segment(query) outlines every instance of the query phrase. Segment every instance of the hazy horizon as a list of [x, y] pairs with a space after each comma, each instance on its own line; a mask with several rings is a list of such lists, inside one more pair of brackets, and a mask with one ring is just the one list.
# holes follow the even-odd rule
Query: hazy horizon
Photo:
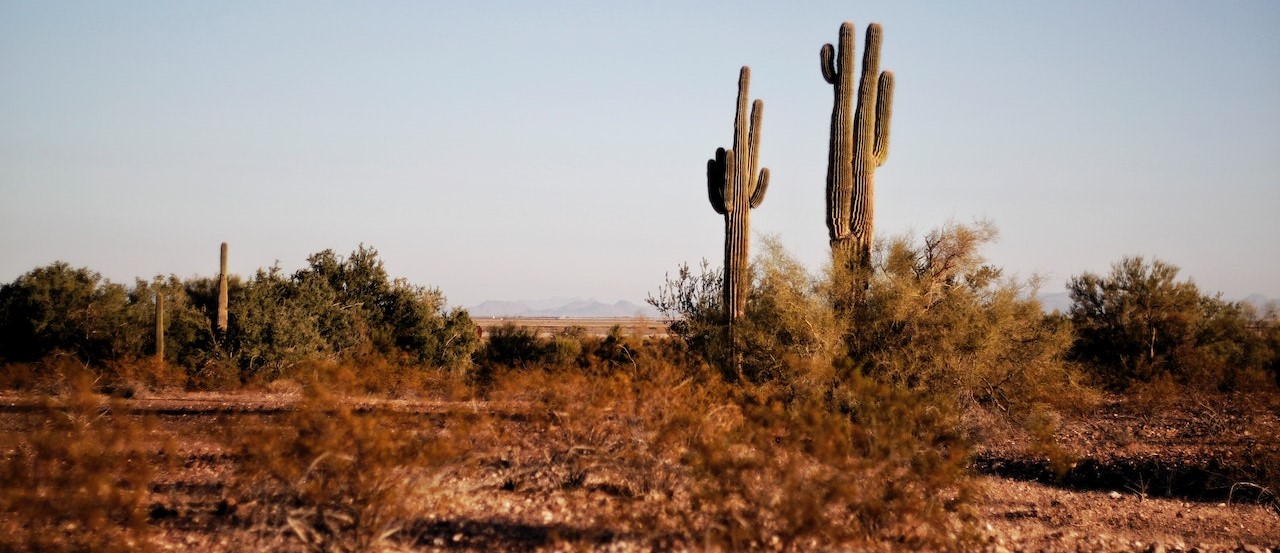
[[730, 145], [738, 67], [752, 66], [752, 96], [765, 102], [760, 162], [773, 172], [768, 197], [752, 214], [753, 233], [773, 235], [815, 272], [825, 262], [824, 187], [831, 91], [818, 70], [818, 52], [846, 19], [856, 22], [858, 56], [867, 22], [884, 25], [883, 67], [896, 73], [890, 156], [877, 175], [877, 236], [922, 233], [948, 222], [990, 218], [1002, 233], [986, 255], [1009, 274], [1046, 276], [1045, 292], [1059, 292], [1068, 276], [1103, 271], [1127, 254], [1171, 261], [1204, 290], [1239, 299], [1253, 293], [1280, 297], [1280, 15], [1278, 2], [1109, 2], [1033, 5], [1017, 2], [877, 4], [659, 3], [612, 5], [586, 2], [425, 4], [411, 3], [0, 3], [0, 283], [57, 260], [92, 269], [119, 283], [157, 274], [214, 275], [219, 243], [229, 242], [231, 272], [245, 276], [278, 260], [285, 271], [299, 269], [309, 254], [329, 248], [344, 256], [362, 243], [377, 248], [390, 275], [441, 289], [453, 305], [563, 297], [642, 302], [681, 262], [721, 264], [724, 225], [706, 199], [705, 163], [717, 147]]

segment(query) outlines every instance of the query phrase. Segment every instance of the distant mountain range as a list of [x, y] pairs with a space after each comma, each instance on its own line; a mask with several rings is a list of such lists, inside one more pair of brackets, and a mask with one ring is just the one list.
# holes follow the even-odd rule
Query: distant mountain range
[[520, 300], [512, 301], [490, 300], [467, 308], [472, 317], [557, 317], [580, 318], [634, 317], [644, 317], [655, 318], [659, 315], [653, 307], [623, 300], [612, 303], [605, 303], [595, 299], [567, 298], [553, 298], [545, 300]]

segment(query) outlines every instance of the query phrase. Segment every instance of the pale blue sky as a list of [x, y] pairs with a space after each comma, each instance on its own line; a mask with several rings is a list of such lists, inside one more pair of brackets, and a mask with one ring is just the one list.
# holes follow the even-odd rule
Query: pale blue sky
[[707, 3], [669, 2], [0, 2], [0, 282], [57, 259], [92, 268], [117, 281], [163, 273], [214, 275], [219, 241], [230, 242], [232, 271], [245, 275], [278, 259], [285, 270], [300, 268], [307, 254], [330, 247], [343, 254], [364, 243], [378, 248], [391, 274], [441, 288], [454, 304], [562, 295], [640, 301], [681, 261], [721, 260], [722, 223], [705, 198], [705, 163], [716, 147], [730, 144], [738, 66], [753, 67], [752, 97], [765, 100], [761, 162], [774, 173], [769, 195], [752, 216], [753, 230], [774, 235], [810, 266], [819, 268], [827, 252], [823, 194], [831, 94], [818, 69], [818, 52], [845, 19], [857, 22], [859, 55], [866, 22], [884, 24], [883, 66], [897, 74], [890, 158], [877, 174], [877, 220], [881, 236], [988, 216], [1003, 233], [988, 255], [1011, 273], [1048, 275], [1047, 293], [1083, 270], [1103, 272], [1124, 254], [1154, 255], [1175, 263], [1204, 288], [1238, 298], [1254, 292], [1280, 298], [1280, 2], [843, 2]]

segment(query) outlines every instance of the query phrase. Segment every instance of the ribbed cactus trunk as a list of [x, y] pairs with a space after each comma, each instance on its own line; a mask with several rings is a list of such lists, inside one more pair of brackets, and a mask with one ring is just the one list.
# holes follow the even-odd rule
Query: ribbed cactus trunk
[[749, 212], [762, 203], [768, 185], [769, 169], [761, 168], [757, 175], [761, 120], [763, 109], [763, 101], [756, 99], [751, 107], [749, 123], [747, 114], [750, 68], [744, 65], [740, 70], [732, 149], [718, 148], [714, 159], [709, 160], [707, 170], [709, 199], [713, 209], [725, 218], [724, 305], [729, 326], [745, 312], [749, 280], [748, 268], [749, 256]]
[[227, 271], [228, 243], [222, 242], [220, 249], [220, 268], [218, 286], [218, 298], [216, 328], [220, 335], [225, 335], [228, 327], [228, 278]]
[[165, 326], [165, 304], [163, 290], [157, 286], [155, 293], [155, 358], [159, 361], [163, 361], [165, 356], [164, 347], [165, 340], [164, 336]]
[[874, 171], [887, 159], [894, 78], [892, 72], [878, 70], [882, 32], [879, 24], [873, 23], [867, 27], [861, 73], [854, 104], [854, 27], [852, 22], [844, 22], [840, 28], [838, 51], [830, 44], [825, 44], [820, 50], [821, 68], [824, 79], [833, 86], [835, 99], [832, 116], [827, 179], [827, 224], [834, 261], [852, 271], [866, 271], [870, 269], [872, 247], [874, 236]]

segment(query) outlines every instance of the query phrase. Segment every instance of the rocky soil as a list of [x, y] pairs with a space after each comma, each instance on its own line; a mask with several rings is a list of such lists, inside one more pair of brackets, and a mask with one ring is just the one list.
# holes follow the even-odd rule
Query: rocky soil
[[[1060, 449], [1046, 453], [1021, 435], [993, 436], [979, 447], [974, 464], [980, 492], [973, 509], [977, 539], [957, 548], [996, 551], [1280, 551], [1280, 500], [1275, 487], [1280, 480], [1280, 394], [1272, 392], [1177, 402], [1142, 401], [1107, 396], [1095, 409], [1061, 418], [1055, 436]], [[540, 478], [495, 461], [462, 470], [444, 472], [434, 483], [431, 514], [400, 530], [399, 548], [440, 551], [697, 549], [698, 544], [654, 535], [628, 509], [636, 508], [605, 481], [587, 479], [575, 486], [551, 488], [530, 484]], [[226, 443], [239, 426], [283, 416], [296, 398], [289, 396], [201, 394], [129, 400], [137, 414], [157, 421], [148, 433], [158, 443], [172, 443], [175, 462], [163, 469], [151, 489], [149, 517], [161, 550], [192, 551], [304, 550], [287, 524], [268, 525], [265, 508], [233, 490], [236, 456]], [[18, 397], [0, 397], [0, 432], [19, 433], [31, 429], [36, 402]], [[366, 408], [392, 409], [435, 421], [459, 405], [417, 402], [370, 402]], [[517, 412], [520, 406], [500, 406], [496, 411]]]

